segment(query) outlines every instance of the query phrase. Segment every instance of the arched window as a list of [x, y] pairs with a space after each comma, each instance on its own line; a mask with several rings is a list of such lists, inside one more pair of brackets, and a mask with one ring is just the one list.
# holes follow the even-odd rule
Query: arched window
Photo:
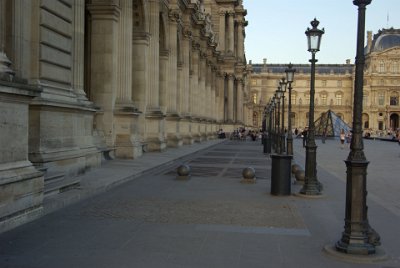
[[398, 106], [399, 104], [399, 94], [396, 92], [392, 92], [390, 96], [390, 105], [393, 106]]

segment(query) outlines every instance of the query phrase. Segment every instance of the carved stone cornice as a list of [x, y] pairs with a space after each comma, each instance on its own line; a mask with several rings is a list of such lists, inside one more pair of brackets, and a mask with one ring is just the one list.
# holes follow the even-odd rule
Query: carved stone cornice
[[228, 79], [229, 80], [234, 80], [235, 78], [235, 74], [233, 73], [227, 73], [226, 76]]
[[178, 9], [171, 9], [169, 12], [168, 16], [170, 21], [172, 22], [181, 23], [182, 19], [182, 14], [180, 10]]
[[192, 39], [193, 35], [192, 31], [190, 30], [186, 27], [184, 27], [182, 33], [183, 33], [183, 37], [188, 39]]
[[118, 21], [120, 16], [121, 11], [119, 6], [118, 1], [113, 0], [108, 2], [100, 1], [92, 1], [92, 3], [86, 5], [87, 10], [91, 13], [92, 20], [111, 20]]
[[194, 41], [192, 43], [192, 47], [195, 51], [196, 50], [200, 51], [200, 47], [201, 47], [199, 43]]

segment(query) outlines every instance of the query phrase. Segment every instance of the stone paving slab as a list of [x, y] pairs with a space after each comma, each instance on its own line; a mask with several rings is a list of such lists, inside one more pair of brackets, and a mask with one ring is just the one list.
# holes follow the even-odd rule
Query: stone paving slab
[[[370, 222], [382, 236], [383, 248], [389, 256], [388, 261], [366, 264], [335, 258], [323, 252], [324, 246], [335, 244], [343, 230], [344, 198], [345, 194], [344, 181], [340, 179], [342, 160], [335, 162], [346, 152], [334, 150], [333, 143], [320, 148], [318, 176], [324, 185], [324, 197], [317, 199], [302, 198], [294, 195], [277, 197], [270, 195], [270, 157], [263, 154], [261, 145], [254, 142], [239, 142], [227, 141], [175, 161], [169, 160], [166, 164], [125, 183], [115, 186], [109, 191], [88, 198], [16, 229], [0, 235], [0, 267], [215, 267], [323, 267], [353, 267], [400, 268], [400, 250], [398, 246], [400, 218], [378, 202], [369, 201]], [[217, 168], [222, 170], [217, 174], [207, 174], [205, 169], [193, 175], [189, 181], [177, 181], [173, 172], [180, 163], [191, 163], [193, 170], [200, 168]], [[240, 174], [234, 174], [252, 163], [259, 178], [255, 184], [242, 184]], [[296, 141], [295, 148], [295, 160], [300, 162], [304, 160], [303, 150]], [[210, 154], [219, 161], [210, 162], [202, 161]], [[292, 193], [299, 192], [301, 185], [292, 185]], [[329, 157], [321, 155], [325, 148], [329, 153]], [[378, 190], [374, 190], [373, 195], [382, 195]], [[326, 169], [323, 162], [331, 162]]]

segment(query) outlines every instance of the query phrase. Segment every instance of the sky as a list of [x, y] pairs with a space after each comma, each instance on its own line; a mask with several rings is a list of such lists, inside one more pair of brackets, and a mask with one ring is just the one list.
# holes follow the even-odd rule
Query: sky
[[[247, 12], [246, 18], [248, 25], [245, 29], [246, 33], [245, 44], [246, 59], [254, 63], [263, 63], [263, 59], [267, 58], [267, 63], [287, 63], [302, 64], [307, 63], [312, 56], [307, 50], [307, 39], [305, 32], [308, 27], [312, 28], [310, 22], [315, 18], [320, 21], [319, 28], [325, 28], [325, 33], [322, 37], [320, 50], [316, 55], [319, 64], [344, 64], [348, 58], [354, 64], [356, 52], [358, 6], [353, 5], [353, 0], [244, 0], [243, 4]], [[375, 35], [381, 28], [395, 28], [400, 29], [400, 0], [372, 0], [371, 4], [367, 6], [366, 15], [366, 31], [372, 31]], [[365, 42], [367, 41], [365, 32]]]

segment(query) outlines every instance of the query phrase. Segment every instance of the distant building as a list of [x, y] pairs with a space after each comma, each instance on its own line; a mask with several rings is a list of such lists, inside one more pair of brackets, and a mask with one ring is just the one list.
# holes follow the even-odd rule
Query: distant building
[[[400, 126], [400, 110], [399, 100], [400, 92], [400, 29], [383, 29], [372, 37], [372, 32], [368, 32], [367, 45], [365, 49], [366, 62], [364, 76], [364, 91], [362, 120], [364, 129], [378, 135], [395, 130]], [[315, 99], [315, 118], [330, 109], [351, 126], [352, 122], [353, 96], [354, 90], [355, 67], [348, 59], [345, 64], [316, 64]], [[248, 64], [249, 76], [248, 90], [251, 100], [246, 104], [252, 111], [252, 118], [248, 117], [246, 121], [256, 126], [261, 126], [264, 108], [277, 89], [279, 80], [286, 75], [284, 71], [288, 64], [268, 64], [265, 59], [263, 64]], [[310, 64], [293, 64], [296, 70], [292, 96], [292, 128], [304, 128], [308, 123], [310, 78]], [[288, 93], [286, 93], [285, 107], [287, 112], [287, 101]]]

